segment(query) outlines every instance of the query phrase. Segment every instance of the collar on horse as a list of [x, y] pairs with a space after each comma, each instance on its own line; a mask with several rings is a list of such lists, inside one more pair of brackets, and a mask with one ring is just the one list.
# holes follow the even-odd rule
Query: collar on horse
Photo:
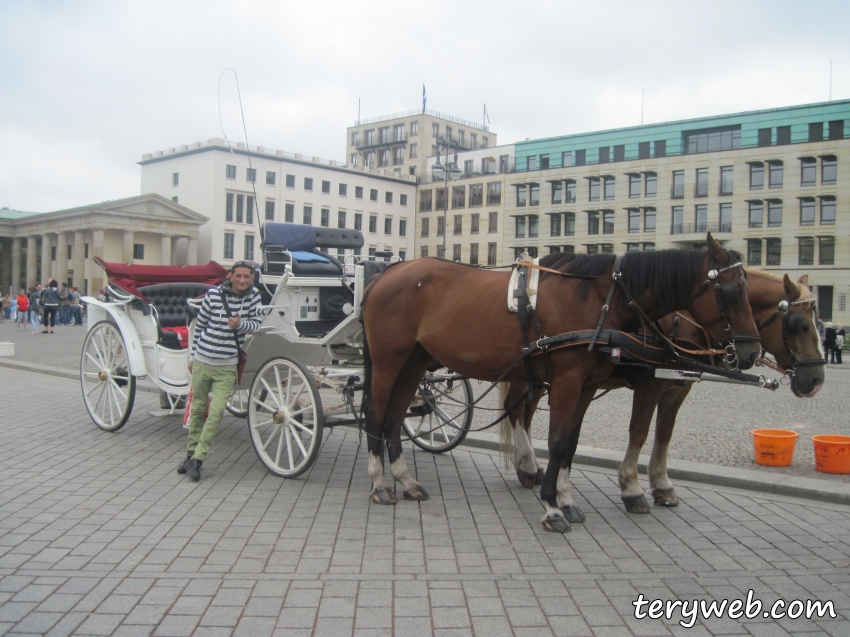
[[785, 349], [792, 362], [790, 370], [781, 370], [793, 377], [798, 367], [818, 366], [827, 364], [826, 359], [797, 360], [789, 341], [790, 337], [802, 334], [805, 319], [803, 313], [793, 313], [788, 310], [792, 307], [811, 303], [810, 309], [816, 317], [816, 303], [814, 299], [809, 299], [793, 302], [783, 299], [778, 305], [776, 310], [757, 328], [759, 332], [773, 323], [777, 318], [781, 317], [782, 325], [782, 338]]

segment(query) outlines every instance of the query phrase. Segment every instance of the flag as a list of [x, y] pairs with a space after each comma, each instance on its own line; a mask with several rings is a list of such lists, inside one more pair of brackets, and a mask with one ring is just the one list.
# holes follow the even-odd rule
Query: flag
[[487, 125], [490, 123], [490, 119], [487, 112], [486, 105], [485, 103], [484, 105], [484, 124]]
[[423, 102], [423, 114], [424, 114], [426, 110], [426, 106], [427, 102], [425, 85], [423, 83], [423, 98], [422, 96]]

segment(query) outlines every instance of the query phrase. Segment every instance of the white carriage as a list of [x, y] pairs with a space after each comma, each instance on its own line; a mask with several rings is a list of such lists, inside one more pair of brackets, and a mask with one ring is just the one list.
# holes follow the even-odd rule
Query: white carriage
[[[394, 258], [385, 252], [374, 255], [381, 262], [348, 255], [342, 263], [327, 252], [331, 249], [357, 251], [364, 245], [360, 231], [266, 223], [262, 229], [263, 263], [255, 272], [255, 285], [263, 296], [261, 329], [246, 337], [247, 362], [241, 383], [236, 388], [227, 409], [236, 416], [247, 417], [251, 439], [260, 460], [275, 476], [294, 477], [309, 469], [320, 450], [324, 427], [359, 425], [364, 375], [360, 305], [367, 282]], [[203, 266], [129, 266], [99, 262], [109, 275], [109, 300], [101, 301], [87, 296], [89, 329], [81, 360], [81, 382], [86, 406], [94, 422], [105, 431], [116, 431], [126, 423], [132, 410], [137, 381], [148, 376], [165, 396], [172, 413], [190, 391], [187, 350], [194, 316], [207, 289], [223, 280], [226, 270], [213, 262]], [[460, 444], [471, 426], [473, 397], [470, 381], [443, 368], [427, 372], [405, 421], [405, 430], [416, 445], [433, 452], [445, 452]]]

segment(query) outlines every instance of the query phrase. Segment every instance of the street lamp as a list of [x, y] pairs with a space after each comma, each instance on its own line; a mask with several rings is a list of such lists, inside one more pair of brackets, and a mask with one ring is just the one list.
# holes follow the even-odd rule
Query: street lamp
[[[449, 136], [438, 136], [436, 139], [436, 144], [438, 148], [436, 163], [432, 166], [432, 174], [435, 181], [445, 181], [443, 242], [443, 259], [446, 255], [447, 218], [448, 202], [449, 195], [448, 184], [450, 179], [453, 181], [459, 179], [461, 175], [461, 171], [458, 167], [457, 162], [457, 151], [459, 147], [458, 143]], [[445, 164], [440, 163], [441, 152], [439, 148], [445, 149]], [[449, 163], [449, 149], [454, 150], [454, 155], [453, 162]]]

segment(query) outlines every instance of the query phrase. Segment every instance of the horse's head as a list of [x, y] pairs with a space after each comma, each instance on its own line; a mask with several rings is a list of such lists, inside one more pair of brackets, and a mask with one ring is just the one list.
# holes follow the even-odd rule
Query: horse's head
[[812, 397], [818, 392], [825, 380], [825, 357], [816, 323], [816, 305], [808, 285], [808, 275], [803, 275], [795, 285], [786, 273], [783, 277], [781, 295], [773, 300], [776, 309], [760, 326], [762, 342], [766, 350], [772, 354], [779, 365], [791, 374], [791, 390], [797, 397]]
[[715, 347], [725, 348], [727, 352], [727, 363], [736, 363], [738, 369], [750, 369], [760, 354], [759, 334], [753, 318], [747, 295], [746, 275], [742, 263], [725, 249], [708, 232], [707, 237], [708, 252], [703, 264], [704, 281], [695, 285], [694, 299], [688, 309], [695, 320], [703, 326]]

